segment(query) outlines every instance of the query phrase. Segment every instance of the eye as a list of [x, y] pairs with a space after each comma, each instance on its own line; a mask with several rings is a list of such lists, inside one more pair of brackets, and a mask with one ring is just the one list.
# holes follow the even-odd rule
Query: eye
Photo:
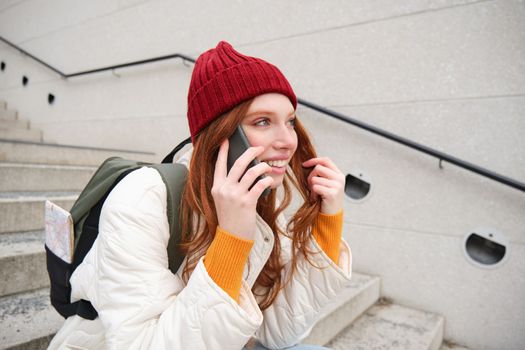
[[253, 125], [260, 126], [265, 126], [269, 125], [269, 120], [266, 118], [261, 118], [263, 119], [259, 119], [253, 123], [255, 124]]
[[292, 117], [294, 118], [292, 118], [287, 122], [293, 127], [295, 127], [296, 123], [296, 117]]

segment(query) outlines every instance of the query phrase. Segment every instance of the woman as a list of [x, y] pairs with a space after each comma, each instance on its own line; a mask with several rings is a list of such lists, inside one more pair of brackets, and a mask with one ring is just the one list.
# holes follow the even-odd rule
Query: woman
[[[69, 317], [48, 348], [107, 349], [277, 349], [294, 346], [308, 333], [320, 312], [349, 282], [351, 270], [351, 255], [348, 246], [341, 238], [344, 177], [330, 159], [317, 157], [305, 131], [295, 114], [297, 99], [287, 80], [276, 67], [260, 59], [243, 55], [223, 41], [215, 47], [199, 56], [193, 72], [188, 98], [188, 119], [193, 145], [181, 151], [175, 161], [189, 167], [189, 176], [182, 199], [181, 210], [184, 238], [181, 248], [188, 257], [175, 276], [169, 271], [166, 247], [170, 236], [166, 212], [166, 187], [156, 170], [145, 167], [131, 173], [118, 184], [107, 198], [100, 217], [99, 235], [91, 250], [71, 278], [73, 300], [88, 299], [100, 315], [93, 322], [76, 316]], [[228, 140], [240, 124], [252, 146], [237, 160], [231, 170], [227, 171]], [[282, 212], [290, 202], [290, 185], [296, 187], [305, 202], [286, 224]], [[253, 158], [262, 162], [246, 170]], [[266, 187], [272, 188], [268, 196], [260, 197]], [[297, 345], [297, 349], [319, 348]]]

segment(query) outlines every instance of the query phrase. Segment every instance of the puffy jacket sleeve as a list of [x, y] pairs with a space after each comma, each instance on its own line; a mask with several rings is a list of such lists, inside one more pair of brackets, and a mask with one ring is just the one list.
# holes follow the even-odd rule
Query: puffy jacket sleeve
[[149, 168], [142, 168], [125, 177], [113, 190], [103, 206], [99, 227], [99, 236], [95, 242], [96, 249], [92, 249], [78, 269], [93, 269], [88, 275], [95, 275], [91, 284], [74, 280], [76, 270], [71, 283], [82, 286], [77, 295], [85, 294], [95, 307], [106, 332], [106, 344], [108, 349], [241, 349], [262, 322], [262, 315], [247, 285], [243, 285], [238, 304], [210, 278], [201, 259], [185, 286], [178, 274], [174, 276], [168, 268], [167, 247], [169, 232], [166, 211], [166, 188], [156, 170]]
[[[294, 345], [301, 341], [309, 332], [325, 306], [331, 302], [343, 289], [349, 285], [352, 267], [352, 258], [350, 249], [347, 243], [342, 238], [339, 245], [339, 256], [336, 264], [321, 248], [315, 239], [311, 239], [309, 249], [315, 252], [310, 259], [311, 263], [305, 259], [302, 255], [298, 257], [297, 268], [290, 282], [278, 294], [273, 304], [263, 311], [264, 321], [257, 333], [257, 337], [263, 345], [271, 349], [276, 349]], [[285, 253], [283, 258], [285, 259], [284, 280], [287, 280], [291, 272], [291, 264], [289, 254]], [[289, 251], [291, 242], [285, 237], [281, 237], [284, 252]]]

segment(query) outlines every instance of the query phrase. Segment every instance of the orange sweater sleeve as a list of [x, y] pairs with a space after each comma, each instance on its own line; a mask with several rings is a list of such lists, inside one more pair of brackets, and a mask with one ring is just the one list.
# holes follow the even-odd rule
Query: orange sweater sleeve
[[341, 238], [342, 237], [343, 217], [343, 209], [337, 213], [332, 215], [327, 215], [320, 212], [313, 226], [312, 233], [316, 241], [322, 249], [333, 262], [338, 263]]
[[224, 230], [217, 226], [215, 237], [207, 251], [204, 260], [204, 264], [209, 275], [213, 280], [217, 284], [235, 300], [238, 302], [245, 263], [248, 257], [253, 244], [253, 240], [246, 240], [238, 237]]

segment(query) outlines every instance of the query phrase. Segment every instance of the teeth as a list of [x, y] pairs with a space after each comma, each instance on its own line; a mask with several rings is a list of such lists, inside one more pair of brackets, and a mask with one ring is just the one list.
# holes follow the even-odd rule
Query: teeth
[[273, 161], [264, 161], [268, 164], [273, 167], [283, 167], [287, 165], [288, 163], [288, 161], [286, 160], [275, 160]]

